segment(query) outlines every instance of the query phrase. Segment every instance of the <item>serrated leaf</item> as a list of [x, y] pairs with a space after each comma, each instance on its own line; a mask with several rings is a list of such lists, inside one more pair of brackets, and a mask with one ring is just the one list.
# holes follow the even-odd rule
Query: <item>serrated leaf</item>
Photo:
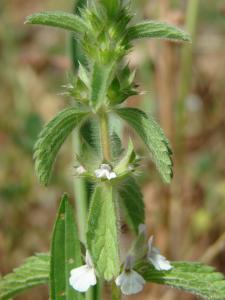
[[64, 195], [62, 198], [60, 206], [58, 212], [56, 222], [54, 228], [52, 240], [51, 250], [50, 273], [50, 283], [51, 299], [57, 300], [59, 299], [78, 300], [82, 299], [82, 295], [79, 293], [73, 290], [69, 283], [70, 271], [74, 268], [82, 265], [80, 243], [78, 237], [77, 229], [75, 224], [73, 215], [73, 211], [69, 203], [68, 196]]
[[184, 41], [191, 42], [191, 38], [189, 34], [182, 30], [172, 25], [165, 23], [157, 21], [144, 21], [128, 28], [127, 33], [127, 39], [130, 41], [137, 39], [146, 38], [156, 38], [173, 40], [178, 41]]
[[168, 183], [171, 181], [172, 175], [172, 163], [171, 154], [172, 152], [168, 141], [163, 132], [159, 126], [151, 117], [146, 115], [143, 111], [135, 108], [122, 108], [115, 111], [120, 117], [128, 122], [131, 127], [133, 127], [138, 134], [142, 139], [147, 146], [151, 153], [157, 167], [157, 168], [165, 182]]
[[48, 123], [41, 132], [35, 145], [34, 150], [35, 167], [36, 173], [39, 179], [42, 184], [47, 185], [49, 181], [54, 161], [59, 150], [65, 140], [71, 132], [82, 120], [87, 114], [86, 112], [81, 112], [76, 108], [68, 108], [63, 110]]
[[91, 93], [90, 97], [91, 105], [93, 106], [94, 110], [97, 110], [102, 104], [106, 102], [106, 96], [110, 82], [111, 73], [112, 69], [112, 65], [102, 65], [96, 62], [93, 66], [93, 69], [91, 83]]
[[115, 194], [112, 186], [108, 183], [102, 183], [96, 187], [95, 191], [92, 198], [89, 214], [88, 220], [87, 239], [88, 248], [92, 256], [93, 261], [96, 268], [100, 276], [106, 280], [110, 280], [114, 277], [118, 275], [120, 269], [120, 265], [118, 245], [117, 220], [116, 208], [115, 199]]
[[118, 188], [119, 199], [121, 200], [120, 202], [123, 206], [128, 223], [134, 231], [136, 233], [138, 233], [138, 226], [145, 223], [145, 207], [143, 199], [143, 196], [140, 190], [139, 186], [134, 178], [130, 176], [123, 181], [121, 183]]
[[28, 289], [41, 285], [48, 284], [49, 278], [49, 254], [38, 254], [35, 256], [33, 256], [27, 259], [24, 264], [17, 268], [11, 273], [0, 279], [0, 299], [3, 300], [10, 299]]
[[85, 33], [88, 29], [84, 21], [78, 16], [70, 13], [59, 11], [47, 11], [45, 12], [32, 14], [26, 18], [25, 24], [45, 25], [47, 26], [56, 27], [67, 30], [72, 31], [76, 33]]
[[215, 271], [214, 268], [199, 263], [189, 262], [173, 262], [173, 269], [169, 271], [159, 271], [155, 270], [153, 266], [149, 264], [140, 266], [138, 268], [138, 272], [144, 277], [146, 281], [167, 285], [171, 287], [183, 290], [189, 292], [205, 299], [214, 300], [225, 300], [225, 282], [223, 274]]

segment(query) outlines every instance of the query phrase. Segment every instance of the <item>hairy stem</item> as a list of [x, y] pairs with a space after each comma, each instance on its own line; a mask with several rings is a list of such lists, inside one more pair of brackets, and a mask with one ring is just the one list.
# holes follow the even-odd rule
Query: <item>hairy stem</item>
[[112, 290], [111, 299], [114, 300], [119, 300], [123, 297], [121, 297], [121, 292], [120, 290], [116, 285], [114, 281], [112, 284]]
[[109, 128], [109, 122], [107, 113], [103, 111], [101, 111], [99, 115], [100, 125], [101, 140], [102, 146], [103, 159], [106, 161], [110, 161], [111, 159], [110, 141]]
[[186, 122], [185, 105], [185, 101], [190, 89], [192, 76], [192, 66], [193, 50], [195, 43], [195, 38], [196, 34], [198, 17], [199, 7], [199, 0], [189, 0], [188, 4], [186, 16], [186, 27], [192, 38], [192, 43], [190, 44], [183, 45], [182, 54], [180, 82], [180, 87], [177, 106], [177, 147], [178, 156], [182, 156], [184, 152], [184, 147], [183, 149], [184, 141], [184, 134]]
[[[88, 201], [87, 196], [86, 183], [84, 179], [79, 178], [75, 178], [74, 181], [74, 190], [76, 209], [76, 215], [78, 222], [78, 226], [80, 237], [80, 238], [84, 243], [85, 241], [86, 223], [88, 208]], [[79, 133], [74, 133], [73, 138], [73, 152], [78, 153], [80, 153], [80, 142]]]

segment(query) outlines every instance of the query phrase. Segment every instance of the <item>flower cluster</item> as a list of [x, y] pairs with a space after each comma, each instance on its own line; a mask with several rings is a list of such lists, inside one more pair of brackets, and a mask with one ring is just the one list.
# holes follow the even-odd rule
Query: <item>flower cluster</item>
[[[143, 290], [145, 283], [144, 279], [135, 269], [135, 264], [138, 257], [137, 253], [132, 253], [127, 256], [124, 264], [122, 273], [114, 280], [116, 284], [121, 290], [124, 295], [129, 295], [136, 294]], [[71, 286], [76, 290], [80, 292], [86, 292], [89, 288], [97, 283], [96, 272], [92, 260], [88, 251], [87, 250], [85, 260], [86, 264], [80, 267], [71, 270], [71, 275], [69, 281]], [[163, 270], [168, 271], [172, 269], [170, 262], [162, 255], [160, 253], [159, 249], [153, 246], [153, 237], [150, 237], [147, 244], [147, 251], [142, 259], [146, 260], [153, 265], [155, 269], [159, 271]], [[140, 227], [139, 236], [145, 235], [145, 226], [141, 225]]]
[[113, 172], [111, 166], [107, 164], [101, 164], [99, 169], [95, 170], [95, 172], [94, 172], [97, 178], [107, 179], [110, 180], [116, 178], [117, 176], [115, 172]]
[[[111, 180], [117, 177], [117, 174], [113, 171], [111, 166], [108, 164], [101, 164], [98, 169], [97, 168], [94, 172], [94, 177], [101, 179], [104, 179]], [[87, 171], [84, 166], [81, 165], [77, 167], [76, 166], [75, 171], [77, 176], [81, 176], [86, 174], [87, 172]]]

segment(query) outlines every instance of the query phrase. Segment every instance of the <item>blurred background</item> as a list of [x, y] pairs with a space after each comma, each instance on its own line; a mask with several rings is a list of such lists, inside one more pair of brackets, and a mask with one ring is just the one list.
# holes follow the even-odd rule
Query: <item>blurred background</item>
[[[137, 43], [128, 58], [130, 67], [137, 69], [136, 81], [144, 92], [143, 96], [130, 99], [127, 104], [131, 106], [136, 105], [153, 114], [165, 131], [173, 146], [174, 152], [174, 178], [171, 186], [163, 185], [151, 161], [146, 157], [144, 162], [145, 170], [140, 177], [146, 205], [146, 221], [150, 233], [155, 235], [157, 246], [172, 260], [198, 260], [214, 266], [225, 274], [225, 76], [225, 0], [173, 0], [143, 0], [132, 3], [138, 20], [145, 18], [159, 19], [186, 28], [193, 36], [193, 43], [189, 45], [176, 44], [166, 41], [145, 41]], [[58, 157], [50, 187], [46, 188], [40, 186], [34, 173], [32, 150], [36, 138], [44, 123], [50, 120], [69, 100], [60, 95], [63, 86], [67, 81], [67, 74], [71, 69], [69, 36], [62, 31], [40, 27], [31, 27], [23, 25], [25, 16], [38, 11], [63, 9], [72, 12], [73, 1], [45, 0], [0, 0], [0, 201], [0, 274], [4, 275], [23, 262], [24, 258], [38, 252], [48, 251], [52, 227], [61, 194], [66, 190], [73, 200], [73, 168], [74, 156], [71, 149], [72, 141], [68, 139]], [[125, 299], [155, 300], [192, 299], [197, 298], [149, 283], [142, 294]], [[37, 288], [15, 299], [32, 300], [48, 299], [47, 288]], [[129, 234], [126, 224], [122, 224], [122, 233], [125, 237]], [[145, 150], [137, 140], [137, 147], [143, 155]], [[124, 136], [128, 133], [124, 127]]]

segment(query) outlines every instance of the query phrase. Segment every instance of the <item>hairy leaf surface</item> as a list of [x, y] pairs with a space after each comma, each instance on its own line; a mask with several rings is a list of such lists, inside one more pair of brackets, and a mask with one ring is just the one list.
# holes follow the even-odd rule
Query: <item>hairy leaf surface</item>
[[44, 25], [53, 27], [57, 27], [63, 29], [75, 32], [76, 33], [85, 33], [86, 29], [87, 31], [88, 29], [84, 21], [78, 16], [70, 13], [58, 11], [47, 11], [45, 12], [32, 14], [32, 15], [27, 17], [26, 20], [25, 24], [29, 24]]
[[182, 30], [172, 25], [167, 24], [162, 22], [154, 21], [146, 21], [135, 25], [128, 28], [127, 33], [127, 39], [130, 41], [137, 39], [146, 38], [157, 38], [173, 40], [178, 41], [186, 41], [190, 42], [191, 38], [189, 34]]
[[88, 223], [87, 238], [88, 248], [90, 251], [96, 268], [100, 275], [107, 280], [111, 280], [114, 276], [118, 275], [120, 266], [118, 244], [117, 224], [116, 211], [115, 199], [113, 190], [112, 186], [108, 183], [102, 183], [97, 186], [93, 195], [89, 213]]
[[92, 77], [91, 84], [91, 105], [92, 105], [94, 109], [98, 109], [101, 104], [105, 103], [106, 99], [106, 96], [110, 82], [110, 78], [112, 67], [111, 65], [100, 65], [99, 63], [95, 63], [93, 67]]
[[191, 293], [201, 297], [204, 299], [215, 300], [225, 300], [225, 282], [224, 277], [221, 273], [215, 272], [214, 268], [199, 263], [189, 262], [173, 262], [173, 269], [169, 271], [156, 271], [152, 265], [143, 265], [138, 267], [138, 271], [142, 274], [146, 281], [167, 285], [171, 287], [183, 290]]
[[165, 182], [170, 183], [172, 176], [172, 168], [171, 149], [168, 141], [163, 132], [159, 126], [152, 118], [148, 116], [142, 111], [138, 109], [134, 108], [122, 108], [115, 111], [120, 117], [128, 122], [131, 127], [133, 127], [138, 134], [142, 139], [147, 146], [151, 153], [156, 164], [157, 168]]
[[134, 178], [130, 176], [126, 180], [122, 181], [118, 189], [119, 196], [122, 201], [121, 202], [125, 210], [125, 214], [127, 218], [127, 220], [129, 224], [136, 233], [138, 233], [138, 226], [145, 223], [145, 208], [142, 194], [139, 186]]
[[50, 283], [51, 299], [57, 300], [59, 299], [78, 300], [82, 299], [81, 294], [73, 290], [69, 283], [70, 271], [74, 268], [82, 265], [81, 255], [80, 244], [78, 237], [77, 229], [74, 220], [73, 215], [73, 211], [69, 203], [67, 195], [64, 195], [62, 198], [55, 225], [53, 233], [51, 250], [50, 273]]
[[106, 8], [109, 15], [110, 16], [115, 16], [118, 11], [120, 7], [120, 0], [100, 0], [100, 1], [105, 7]]
[[54, 161], [59, 150], [65, 140], [71, 132], [81, 121], [87, 114], [86, 112], [79, 112], [76, 108], [68, 108], [62, 111], [47, 124], [41, 132], [34, 148], [34, 152], [35, 166], [36, 173], [39, 179], [42, 184], [47, 185], [49, 181]]
[[49, 278], [49, 254], [38, 254], [35, 256], [33, 256], [27, 259], [24, 264], [17, 268], [11, 273], [0, 279], [0, 299], [4, 300], [9, 299], [19, 294], [28, 289], [41, 285], [48, 284]]

